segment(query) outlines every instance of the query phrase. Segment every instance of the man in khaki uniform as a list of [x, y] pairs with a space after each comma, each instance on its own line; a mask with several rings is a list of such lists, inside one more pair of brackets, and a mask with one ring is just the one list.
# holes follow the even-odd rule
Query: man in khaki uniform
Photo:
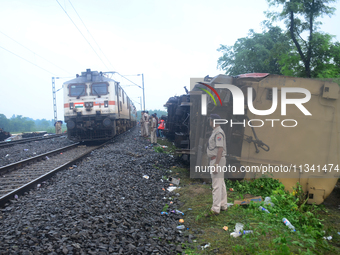
[[61, 128], [62, 122], [61, 121], [57, 121], [55, 124], [55, 130], [56, 134], [61, 134], [62, 132], [62, 126]]
[[150, 134], [148, 124], [149, 126], [149, 117], [148, 112], [147, 110], [144, 114], [144, 123], [145, 135], [147, 138]]
[[226, 167], [226, 138], [224, 132], [219, 124], [214, 126], [213, 119], [221, 119], [220, 115], [214, 114], [210, 114], [210, 125], [213, 129], [212, 133], [209, 139], [207, 150], [207, 154], [210, 160], [210, 166], [214, 166], [211, 171], [212, 185], [213, 204], [211, 210], [210, 214], [216, 215], [220, 213], [220, 210], [227, 210], [227, 193], [224, 178], [224, 173], [222, 170], [225, 165]]
[[145, 136], [145, 132], [144, 119], [144, 111], [142, 111], [141, 114], [140, 124], [141, 128], [141, 136], [145, 137], [143, 136]]
[[152, 117], [150, 114], [149, 117], [148, 128], [150, 137], [151, 139], [151, 135], [152, 129], [151, 127], [152, 123]]
[[157, 127], [157, 121], [155, 117], [155, 114], [152, 114], [151, 129], [151, 143], [153, 144], [157, 144], [157, 137], [156, 133]]

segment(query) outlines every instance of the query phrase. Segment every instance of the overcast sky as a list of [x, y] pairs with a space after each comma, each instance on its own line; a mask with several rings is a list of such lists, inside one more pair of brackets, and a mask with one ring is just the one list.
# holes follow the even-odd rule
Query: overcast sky
[[[265, 0], [203, 0], [167, 0], [59, 0], [60, 6], [56, 0], [2, 0], [0, 11], [0, 96], [0, 112], [9, 118], [14, 114], [37, 119], [53, 119], [52, 77], [67, 77], [56, 81], [57, 90], [66, 81], [88, 68], [98, 71], [116, 71], [123, 75], [144, 74], [146, 101], [146, 109], [162, 109], [169, 97], [184, 94], [184, 86], [189, 87], [190, 77], [214, 76], [221, 73], [217, 68], [217, 60], [221, 55], [217, 50], [220, 44], [233, 45], [238, 38], [247, 36], [249, 28], [261, 33], [261, 22], [266, 19], [263, 13], [269, 8]], [[323, 24], [320, 30], [334, 35], [340, 41], [340, 4], [336, 3], [336, 14], [330, 18], [326, 17], [322, 19]], [[121, 82], [122, 86], [133, 101], [138, 101], [143, 91], [115, 74], [113, 78]], [[57, 92], [58, 118], [63, 120], [63, 98], [62, 91]], [[61, 7], [62, 6], [95, 50], [92, 49]], [[141, 76], [126, 76], [138, 85], [142, 85]], [[77, 15], [77, 12], [85, 24], [86, 29]], [[136, 107], [140, 109], [139, 104], [135, 103]], [[97, 43], [92, 39], [91, 34]]]

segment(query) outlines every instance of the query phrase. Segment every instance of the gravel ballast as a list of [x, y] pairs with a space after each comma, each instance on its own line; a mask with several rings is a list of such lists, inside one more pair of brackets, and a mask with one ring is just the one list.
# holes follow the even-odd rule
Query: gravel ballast
[[[21, 197], [0, 211], [0, 254], [176, 254], [182, 252], [181, 245], [185, 240], [181, 232], [176, 227], [181, 216], [169, 211], [177, 208], [180, 203], [175, 191], [169, 193], [166, 189], [169, 185], [167, 181], [161, 182], [162, 176], [167, 176], [171, 166], [176, 165], [174, 158], [170, 154], [156, 153], [147, 140], [139, 136], [138, 128], [124, 134], [117, 138], [115, 142], [93, 152], [89, 157], [70, 169], [62, 171], [44, 184], [38, 189], [30, 191], [28, 195]], [[170, 204], [168, 211], [169, 215], [160, 215], [165, 204]], [[169, 196], [174, 203], [169, 203]], [[143, 175], [149, 176], [147, 180]]]
[[0, 148], [0, 167], [26, 159], [32, 157], [60, 148], [73, 144], [74, 142], [68, 140], [66, 136], [59, 137], [43, 140], [28, 142], [29, 143], [18, 144], [4, 148]]

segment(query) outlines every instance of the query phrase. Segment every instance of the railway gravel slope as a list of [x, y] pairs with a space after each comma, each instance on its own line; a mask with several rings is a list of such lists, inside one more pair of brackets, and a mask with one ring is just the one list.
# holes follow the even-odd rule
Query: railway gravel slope
[[4, 166], [13, 163], [32, 157], [63, 147], [73, 144], [73, 141], [68, 140], [66, 136], [63, 136], [55, 138], [37, 141], [34, 141], [22, 144], [18, 144], [8, 147], [0, 148], [0, 166]]
[[[136, 129], [117, 138], [115, 142], [93, 152], [90, 157], [80, 163], [76, 167], [60, 172], [40, 188], [32, 191], [28, 195], [21, 197], [6, 207], [0, 210], [0, 254], [150, 254], [175, 254], [181, 251], [180, 244], [186, 240], [176, 228], [178, 224], [179, 215], [172, 214], [168, 216], [159, 214], [168, 201], [163, 198], [173, 196], [173, 204], [169, 206], [174, 210], [180, 204], [174, 192], [170, 193], [162, 188], [166, 188], [168, 184], [160, 180], [170, 167], [176, 164], [173, 158], [167, 154], [157, 153], [152, 149], [146, 148], [148, 141], [138, 136], [138, 130]], [[142, 175], [148, 175], [150, 179], [145, 179]]]

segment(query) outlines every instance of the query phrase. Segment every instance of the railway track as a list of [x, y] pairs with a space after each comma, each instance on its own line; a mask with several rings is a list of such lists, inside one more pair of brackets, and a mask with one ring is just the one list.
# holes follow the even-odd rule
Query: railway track
[[24, 143], [28, 143], [28, 142], [44, 140], [50, 139], [62, 136], [62, 135], [57, 134], [59, 135], [52, 135], [45, 137], [38, 137], [26, 138], [12, 141], [6, 142], [0, 142], [0, 148], [8, 147], [14, 145]]
[[82, 145], [79, 143], [68, 146], [39, 155], [35, 157], [20, 161], [15, 163], [0, 167], [0, 207], [3, 207], [9, 200], [14, 199], [16, 195], [19, 196], [46, 180], [59, 171], [75, 164], [76, 162], [85, 157], [94, 150], [110, 142], [106, 142], [99, 145]]

